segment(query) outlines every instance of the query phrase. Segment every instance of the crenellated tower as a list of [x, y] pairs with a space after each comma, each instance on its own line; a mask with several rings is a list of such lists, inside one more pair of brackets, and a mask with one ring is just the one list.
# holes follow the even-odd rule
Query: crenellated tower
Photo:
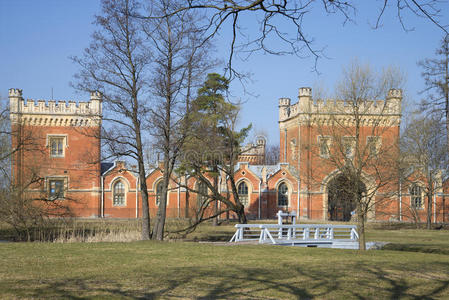
[[12, 131], [12, 147], [17, 150], [12, 161], [12, 169], [16, 184], [26, 186], [27, 195], [38, 198], [42, 198], [62, 204], [72, 212], [81, 216], [99, 216], [100, 162], [100, 136], [102, 120], [102, 94], [98, 92], [91, 92], [89, 101], [64, 101], [23, 99], [22, 89], [10, 89], [9, 94], [11, 127]]
[[[302, 200], [301, 217], [327, 219], [326, 215], [313, 215], [327, 210], [326, 182], [331, 180], [337, 171], [331, 160], [336, 158], [329, 154], [339, 145], [346, 148], [345, 152], [350, 156], [353, 151], [356, 125], [359, 139], [356, 143], [369, 152], [375, 153], [384, 146], [389, 146], [397, 144], [399, 137], [399, 130], [401, 115], [402, 91], [398, 89], [392, 89], [387, 92], [384, 99], [359, 99], [352, 102], [347, 99], [313, 99], [311, 87], [301, 87], [298, 91], [298, 101], [292, 104], [289, 98], [279, 98], [280, 159], [282, 163], [287, 163], [298, 171], [301, 181], [301, 194]], [[389, 154], [395, 153], [392, 149]]]

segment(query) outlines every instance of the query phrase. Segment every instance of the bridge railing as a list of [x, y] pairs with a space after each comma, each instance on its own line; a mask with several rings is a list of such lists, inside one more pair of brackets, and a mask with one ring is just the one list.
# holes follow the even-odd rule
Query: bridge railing
[[231, 239], [230, 242], [237, 242], [246, 241], [259, 240], [261, 228], [260, 230], [260, 224], [236, 224], [235, 226], [237, 229], [235, 233]]
[[281, 241], [299, 240], [306, 241], [332, 241], [345, 240], [358, 241], [358, 235], [355, 225], [344, 225], [322, 224], [297, 224], [293, 225], [275, 224], [236, 224], [235, 227], [237, 228], [236, 232], [230, 241], [234, 242], [258, 240], [261, 243], [271, 242], [271, 243], [275, 244]]

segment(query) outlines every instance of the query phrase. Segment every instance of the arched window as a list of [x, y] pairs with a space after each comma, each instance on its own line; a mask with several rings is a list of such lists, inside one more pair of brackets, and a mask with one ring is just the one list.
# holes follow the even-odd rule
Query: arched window
[[197, 202], [198, 208], [201, 208], [206, 202], [208, 198], [207, 193], [208, 195], [208, 189], [206, 184], [202, 182], [199, 182], [197, 186], [198, 190], [197, 197]]
[[278, 188], [278, 206], [288, 206], [288, 187], [285, 183], [281, 183]]
[[156, 189], [156, 204], [158, 207], [162, 198], [162, 192], [163, 188], [162, 184], [163, 182], [161, 181], [157, 184]]
[[125, 187], [122, 181], [120, 180], [116, 182], [113, 187], [113, 205], [116, 206], [124, 206], [125, 204]]
[[420, 209], [423, 208], [422, 193], [422, 189], [419, 185], [415, 184], [413, 184], [410, 190], [411, 198], [411, 206], [416, 209]]
[[240, 202], [246, 207], [248, 205], [249, 201], [248, 188], [247, 184], [243, 181], [238, 186], [238, 193]]

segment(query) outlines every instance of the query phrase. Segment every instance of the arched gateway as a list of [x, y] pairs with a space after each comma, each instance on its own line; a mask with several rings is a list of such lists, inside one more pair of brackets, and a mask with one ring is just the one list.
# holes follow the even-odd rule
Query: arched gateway
[[365, 184], [363, 182], [359, 181], [357, 186], [356, 182], [348, 179], [344, 175], [340, 174], [330, 181], [327, 186], [328, 196], [328, 220], [335, 221], [350, 221], [351, 217], [351, 212], [355, 211], [357, 206], [357, 201], [362, 197], [366, 190]]

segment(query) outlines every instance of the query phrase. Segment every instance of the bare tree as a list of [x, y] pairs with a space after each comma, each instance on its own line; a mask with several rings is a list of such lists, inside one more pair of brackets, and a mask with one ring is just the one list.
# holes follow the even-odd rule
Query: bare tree
[[139, 186], [142, 199], [142, 239], [147, 240], [150, 236], [150, 222], [144, 151], [145, 141], [146, 117], [150, 111], [149, 106], [148, 96], [145, 92], [151, 60], [151, 54], [145, 45], [141, 22], [129, 16], [140, 9], [139, 3], [135, 0], [122, 0], [118, 1], [104, 0], [102, 4], [102, 14], [94, 18], [98, 29], [92, 36], [92, 41], [89, 47], [85, 51], [83, 57], [73, 57], [72, 60], [80, 66], [81, 70], [75, 76], [77, 82], [75, 86], [78, 90], [97, 91], [102, 91], [104, 100], [104, 114], [103, 119], [106, 123], [101, 136], [106, 153], [106, 157], [127, 157], [136, 161], [138, 168]]
[[274, 165], [279, 163], [280, 161], [280, 147], [279, 145], [275, 145], [271, 144], [273, 145], [269, 145], [266, 147], [265, 156], [265, 164], [270, 165]]
[[[416, 199], [412, 199], [412, 208], [416, 210], [425, 206], [421, 200], [421, 188], [427, 200], [427, 206], [426, 221], [427, 229], [431, 229], [432, 217], [433, 198], [437, 191], [442, 188], [442, 174], [447, 172], [449, 159], [447, 148], [444, 142], [444, 127], [439, 120], [434, 116], [426, 117], [418, 116], [408, 125], [402, 136], [401, 145], [401, 149], [410, 169], [423, 176], [426, 179], [421, 181], [419, 176], [412, 176], [408, 179], [411, 192], [411, 197]], [[424, 187], [414, 181], [424, 182]]]
[[[196, 18], [188, 11], [168, 17], [167, 11], [178, 6], [176, 1], [166, 0], [154, 1], [144, 8], [139, 0], [122, 0], [118, 1], [104, 0], [102, 4], [102, 15], [96, 17], [96, 23], [99, 29], [92, 37], [93, 41], [82, 58], [74, 57], [73, 60], [81, 66], [81, 70], [76, 76], [78, 90], [99, 90], [103, 92], [105, 101], [105, 125], [101, 136], [107, 157], [127, 157], [136, 161], [138, 168], [139, 186], [142, 198], [142, 239], [156, 238], [162, 241], [165, 221], [168, 183], [181, 146], [187, 133], [188, 123], [185, 117], [188, 113], [191, 89], [200, 73], [214, 62], [207, 57], [208, 44], [197, 42], [201, 37], [201, 30], [195, 26]], [[156, 215], [155, 226], [151, 232], [146, 175], [145, 147], [149, 146], [150, 142], [163, 154], [164, 166], [163, 195]], [[144, 11], [152, 11], [167, 16], [157, 20], [134, 18]]]
[[442, 120], [444, 120], [446, 128], [446, 134], [447, 146], [449, 150], [449, 35], [447, 35], [442, 39], [440, 47], [436, 51], [437, 58], [429, 58], [422, 60], [417, 64], [423, 68], [422, 75], [425, 81], [426, 88], [423, 92], [428, 97], [422, 103], [423, 108], [432, 113], [437, 113], [437, 115], [442, 116]]
[[[364, 9], [361, 4], [356, 1], [324, 0], [313, 0], [305, 1], [291, 0], [281, 1], [259, 0], [224, 1], [214, 0], [210, 1], [200, 0], [192, 1], [190, 0], [180, 7], [171, 9], [170, 14], [182, 13], [187, 10], [196, 11], [205, 11], [208, 18], [203, 21], [208, 30], [207, 40], [211, 38], [226, 28], [230, 29], [232, 33], [229, 50], [228, 70], [232, 72], [232, 61], [236, 51], [248, 55], [255, 51], [261, 51], [271, 54], [294, 54], [300, 57], [313, 56], [316, 60], [323, 55], [321, 49], [315, 47], [313, 38], [306, 27], [304, 20], [311, 12], [320, 12], [341, 16], [343, 23], [356, 21], [357, 9]], [[377, 11], [373, 14], [374, 28], [380, 27], [385, 13], [392, 10], [396, 10], [397, 18], [404, 30], [410, 30], [405, 15], [410, 14], [425, 18], [447, 34], [447, 21], [444, 4], [437, 0], [422, 1], [406, 0], [386, 0], [377, 2], [372, 6], [364, 4], [369, 9], [373, 10], [373, 6], [377, 7]], [[251, 35], [250, 28], [258, 27], [258, 32], [255, 36]], [[162, 15], [152, 14], [149, 18], [160, 18]]]
[[[396, 195], [398, 174], [396, 166], [398, 159], [399, 150], [398, 146], [401, 97], [400, 91], [391, 88], [399, 86], [401, 78], [390, 68], [377, 75], [369, 66], [354, 61], [348, 67], [343, 70], [343, 75], [337, 87], [336, 98], [342, 100], [318, 100], [311, 112], [308, 121], [311, 125], [316, 126], [317, 140], [309, 141], [307, 152], [310, 158], [308, 167], [310, 171], [302, 179], [309, 189], [322, 185], [322, 174], [328, 174], [335, 171], [335, 177], [328, 185], [328, 215], [330, 219], [349, 221], [356, 211], [359, 239], [359, 248], [365, 250], [365, 224], [371, 212], [384, 201]], [[385, 101], [374, 103], [374, 100], [386, 98]]]
[[163, 156], [163, 170], [162, 193], [151, 238], [160, 240], [164, 238], [167, 198], [167, 192], [171, 176], [186, 138], [190, 133], [190, 123], [191, 89], [197, 85], [200, 75], [216, 63], [208, 55], [210, 44], [201, 41], [203, 29], [196, 26], [200, 16], [194, 16], [189, 10], [175, 15], [169, 15], [168, 11], [179, 6], [179, 2], [172, 0], [153, 1], [151, 9], [166, 17], [155, 20], [148, 20], [144, 28], [152, 50], [155, 64], [152, 79], [152, 84], [150, 89], [156, 100], [150, 112], [148, 121], [152, 128], [150, 132], [157, 141], [156, 146], [161, 152]]

